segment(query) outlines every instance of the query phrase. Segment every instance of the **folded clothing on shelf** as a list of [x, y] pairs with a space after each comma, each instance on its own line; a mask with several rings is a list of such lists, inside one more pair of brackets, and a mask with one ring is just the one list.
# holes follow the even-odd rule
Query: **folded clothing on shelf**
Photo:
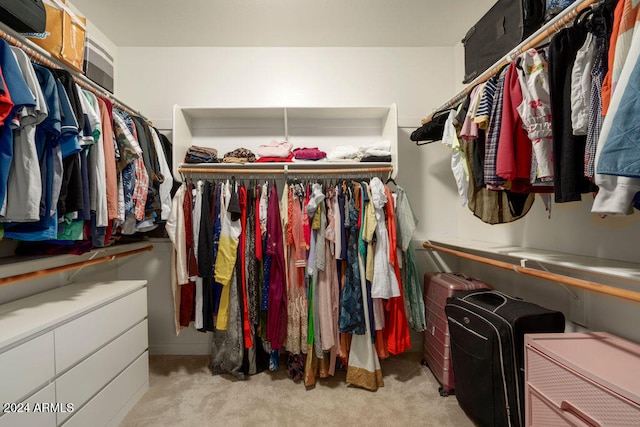
[[295, 154], [291, 153], [286, 157], [261, 157], [256, 160], [256, 163], [274, 163], [272, 162], [283, 163], [292, 162], [293, 160], [294, 155]]
[[364, 157], [359, 161], [364, 162], [391, 162], [392, 158], [391, 159], [391, 155], [369, 155]]
[[192, 146], [187, 149], [184, 161], [186, 163], [218, 163], [217, 154], [218, 154], [216, 149], [212, 148], [197, 146]]
[[389, 157], [389, 160], [368, 160], [371, 161], [390, 161], [391, 151], [391, 145], [390, 141], [385, 140], [381, 140], [371, 144], [363, 146], [359, 148], [361, 160], [364, 161], [364, 158], [373, 157], [379, 157], [384, 158]]
[[287, 158], [291, 153], [293, 145], [287, 141], [279, 141], [271, 140], [268, 144], [260, 145], [257, 151], [258, 157]]
[[315, 161], [323, 159], [327, 156], [326, 152], [319, 150], [316, 146], [311, 148], [298, 148], [293, 150], [293, 155], [296, 160], [308, 160]]
[[233, 151], [225, 154], [223, 160], [224, 163], [250, 163], [256, 161], [256, 157], [254, 153], [248, 149], [244, 148], [238, 148]]
[[337, 146], [332, 148], [330, 152], [327, 155], [327, 161], [334, 161], [338, 162], [343, 161], [358, 162], [360, 159], [360, 153], [358, 148], [353, 146]]

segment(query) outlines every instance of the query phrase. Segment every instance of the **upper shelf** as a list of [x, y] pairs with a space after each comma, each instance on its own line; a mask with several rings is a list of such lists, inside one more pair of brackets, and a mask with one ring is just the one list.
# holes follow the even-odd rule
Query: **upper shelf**
[[564, 272], [573, 277], [585, 277], [594, 276], [602, 278], [609, 278], [609, 281], [618, 281], [633, 284], [640, 284], [640, 264], [622, 261], [563, 253], [494, 243], [451, 238], [429, 239], [428, 243], [494, 259], [507, 261], [521, 266], [544, 270], [552, 270]]
[[[218, 150], [218, 157], [223, 157], [225, 153], [241, 147], [246, 148], [256, 153], [260, 145], [265, 144], [272, 140], [286, 140], [293, 144], [293, 148], [316, 147], [328, 153], [333, 147], [342, 145], [363, 146], [383, 140], [391, 142], [392, 163], [383, 165], [392, 166], [394, 176], [397, 170], [398, 155], [397, 144], [397, 111], [396, 104], [386, 106], [352, 107], [266, 107], [244, 108], [190, 107], [174, 106], [173, 121], [173, 174], [178, 177], [181, 165], [190, 168], [195, 165], [182, 165], [186, 151], [192, 145], [214, 148]], [[317, 163], [310, 164], [288, 163], [287, 167], [291, 169], [318, 168], [326, 169], [335, 168], [369, 168], [381, 165], [372, 163]], [[235, 168], [251, 167], [283, 169], [283, 165], [259, 166], [255, 164], [224, 166], [220, 164], [210, 164], [197, 167], [222, 169], [226, 167]]]
[[528, 38], [514, 48], [484, 72], [477, 77], [467, 85], [464, 89], [438, 108], [431, 114], [420, 122], [423, 124], [430, 122], [435, 112], [445, 110], [455, 106], [464, 99], [472, 90], [477, 85], [487, 80], [499, 72], [502, 67], [512, 61], [523, 52], [531, 48], [534, 48], [544, 43], [548, 40], [557, 32], [573, 21], [581, 11], [599, 2], [601, 0], [581, 0], [574, 3], [569, 6], [543, 26]]

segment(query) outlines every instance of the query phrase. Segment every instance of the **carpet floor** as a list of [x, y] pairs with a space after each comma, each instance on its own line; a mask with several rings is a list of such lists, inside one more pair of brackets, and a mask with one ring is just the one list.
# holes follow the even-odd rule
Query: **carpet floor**
[[148, 391], [127, 415], [121, 426], [126, 427], [161, 426], [329, 426], [438, 426], [473, 427], [472, 423], [459, 406], [455, 396], [441, 397], [438, 392], [438, 382], [428, 368], [420, 364], [421, 353], [408, 352], [381, 362], [384, 382], [384, 387], [372, 392], [350, 386], [345, 383], [345, 372], [337, 372], [333, 378], [319, 379], [315, 387], [308, 389], [288, 378], [283, 367], [277, 372], [262, 372], [241, 382], [230, 375], [211, 375], [208, 369], [209, 356], [150, 356], [150, 386]]

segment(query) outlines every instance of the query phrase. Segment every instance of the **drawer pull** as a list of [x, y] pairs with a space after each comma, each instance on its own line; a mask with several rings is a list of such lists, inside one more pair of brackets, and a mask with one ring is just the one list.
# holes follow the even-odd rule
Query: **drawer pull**
[[601, 424], [589, 416], [569, 402], [562, 400], [560, 408], [562, 411], [562, 415], [569, 421], [577, 426], [584, 427], [601, 427]]

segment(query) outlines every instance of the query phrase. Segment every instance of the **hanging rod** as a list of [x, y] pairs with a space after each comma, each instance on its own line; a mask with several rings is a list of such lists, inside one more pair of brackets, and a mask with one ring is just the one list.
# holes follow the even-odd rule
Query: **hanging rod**
[[178, 171], [182, 174], [255, 174], [306, 174], [339, 174], [362, 173], [389, 173], [393, 171], [393, 167], [361, 168], [343, 168], [321, 169], [290, 169], [286, 167], [279, 169], [240, 168], [230, 169], [232, 168], [197, 168], [179, 167]]
[[137, 249], [92, 259], [45, 269], [16, 275], [3, 278], [0, 278], [0, 286], [26, 280], [33, 279], [70, 270], [80, 268], [112, 261], [116, 259], [133, 255], [152, 250], [154, 245], [149, 245], [142, 248]]
[[578, 16], [580, 12], [601, 0], [582, 0], [583, 1], [571, 5], [507, 54], [490, 68], [471, 82], [460, 92], [443, 105], [438, 108], [426, 118], [421, 121], [421, 124], [425, 124], [431, 121], [435, 113], [446, 109], [452, 108], [465, 98], [473, 89], [477, 85], [488, 80], [522, 53], [543, 43], [574, 20]]
[[428, 242], [423, 242], [423, 248], [430, 249], [441, 252], [504, 269], [571, 286], [576, 287], [594, 292], [616, 297], [635, 302], [640, 302], [640, 292], [631, 291], [611, 286], [546, 271], [543, 271], [476, 255], [435, 245]]
[[63, 69], [71, 73], [75, 82], [83, 88], [93, 93], [97, 96], [107, 98], [118, 108], [127, 112], [128, 114], [141, 117], [146, 121], [149, 120], [139, 112], [128, 106], [119, 100], [113, 95], [83, 75], [65, 65], [43, 49], [17, 33], [0, 22], [0, 37], [7, 41], [10, 45], [15, 46], [21, 49], [36, 62], [51, 68]]

